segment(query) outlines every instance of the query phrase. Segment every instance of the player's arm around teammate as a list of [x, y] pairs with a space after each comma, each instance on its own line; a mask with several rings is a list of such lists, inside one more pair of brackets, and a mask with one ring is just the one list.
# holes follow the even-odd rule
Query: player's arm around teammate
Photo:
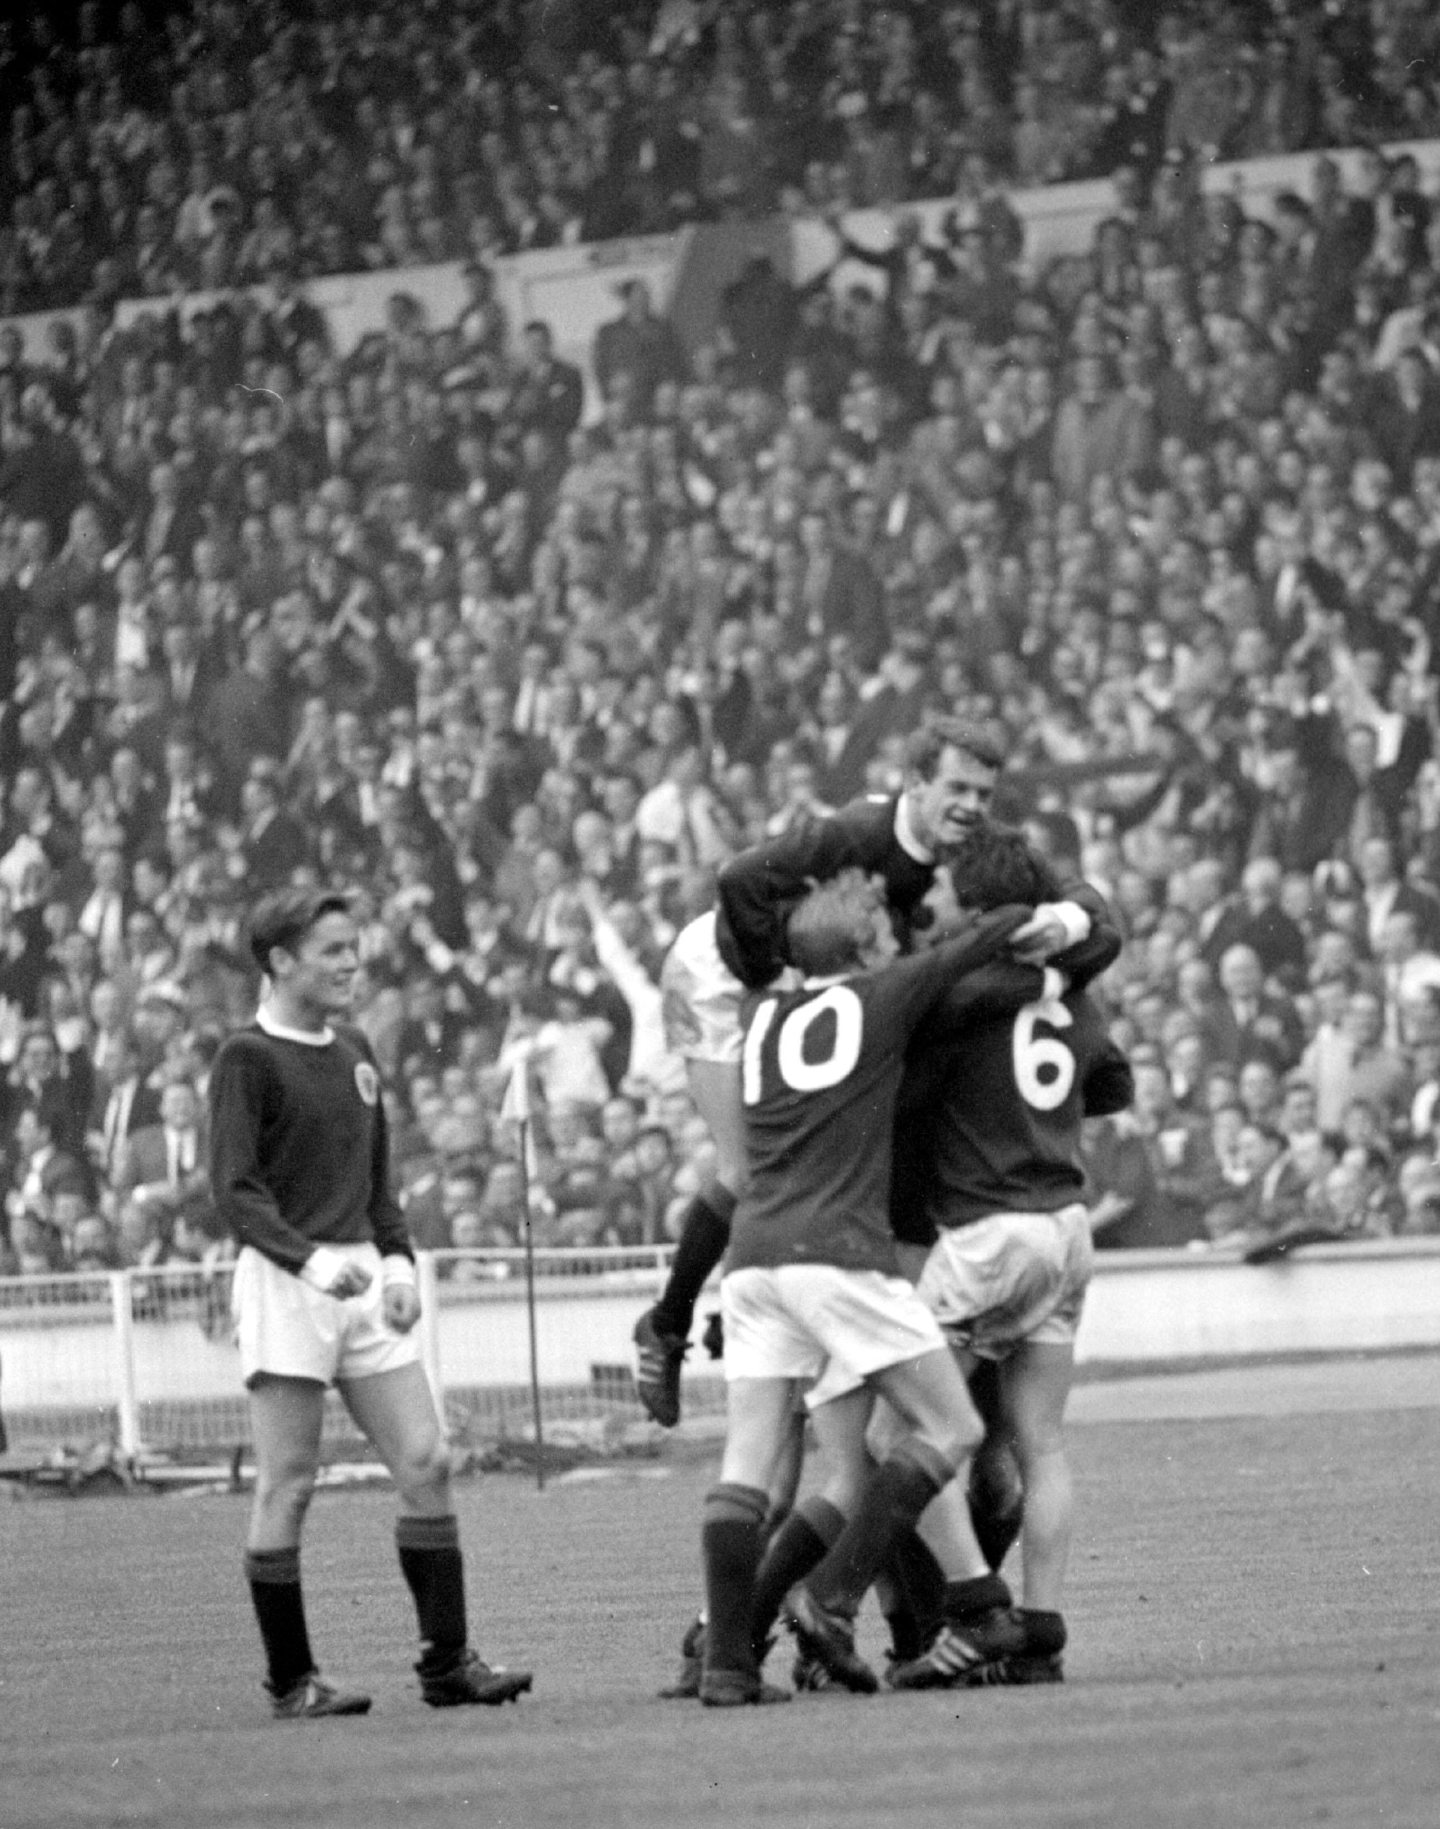
[[[1024, 910], [979, 925], [968, 938], [882, 971], [866, 970], [893, 959], [897, 944], [884, 903], [861, 872], [814, 889], [790, 918], [791, 944], [805, 987], [759, 1000], [747, 1027], [743, 1065], [751, 1175], [723, 1287], [729, 1427], [720, 1483], [707, 1500], [704, 1535], [709, 1616], [700, 1699], [715, 1704], [773, 1699], [759, 1682], [755, 1590], [768, 1488], [790, 1420], [794, 1383], [815, 1378], [827, 1364], [838, 1368], [848, 1391], [864, 1385], [885, 1395], [908, 1427], [863, 1492], [809, 1589], [796, 1594], [804, 1625], [838, 1679], [855, 1689], [874, 1689], [874, 1676], [854, 1652], [851, 1623], [822, 1586], [829, 1573], [862, 1594], [897, 1538], [965, 1461], [981, 1429], [935, 1320], [899, 1273], [885, 1209], [894, 1108], [908, 1038], [954, 974], [995, 954], [1024, 918]], [[987, 1567], [973, 1539], [969, 1550], [977, 1576]]]
[[[976, 1650], [985, 1648], [962, 1609], [947, 1602], [945, 1625], [927, 1653], [894, 1672], [898, 1687], [926, 1687], [996, 1681], [1058, 1681], [1065, 1634], [1061, 1603], [1074, 1506], [1062, 1424], [1072, 1375], [1075, 1337], [1092, 1263], [1079, 1132], [1085, 1111], [1126, 1098], [1130, 1078], [1084, 990], [1048, 974], [1044, 992], [1015, 1013], [979, 1023], [956, 1046], [937, 1045], [934, 1116], [928, 1173], [929, 1215], [940, 1232], [917, 1287], [957, 1343], [964, 1363], [987, 1359], [997, 1366], [1003, 1429], [1018, 1454], [1024, 1490], [1024, 1602], [1013, 1652], [985, 1668]], [[1051, 886], [1019, 834], [993, 827], [968, 842], [951, 862], [957, 915], [1009, 903], [1021, 896], [1042, 902]], [[942, 1494], [921, 1527], [942, 1568], [963, 1570], [964, 1548], [949, 1536], [964, 1520], [950, 1494]], [[1079, 961], [1086, 976], [1108, 963], [1103, 946]]]
[[[716, 909], [693, 922], [679, 935], [661, 973], [668, 1046], [685, 1060], [692, 1096], [716, 1143], [718, 1173], [685, 1214], [669, 1277], [659, 1299], [636, 1323], [637, 1393], [650, 1415], [667, 1428], [680, 1420], [680, 1370], [701, 1289], [723, 1256], [747, 1171], [740, 1080], [740, 1001], [744, 992], [771, 986], [791, 962], [786, 939], [787, 917], [813, 884], [831, 880], [844, 869], [860, 869], [878, 880], [905, 947], [917, 912], [934, 878], [937, 857], [987, 818], [1004, 757], [985, 732], [960, 719], [941, 719], [916, 732], [907, 747], [903, 785], [897, 796], [856, 800], [831, 818], [809, 821], [734, 858], [720, 873]], [[1085, 938], [1109, 921], [1103, 897], [1077, 882], [1035, 912], [1014, 936], [1017, 955], [1036, 962]]]
[[358, 966], [356, 929], [343, 894], [289, 889], [263, 899], [251, 920], [251, 949], [268, 987], [254, 1026], [229, 1037], [217, 1055], [210, 1082], [212, 1182], [218, 1211], [241, 1245], [235, 1271], [235, 1320], [250, 1408], [257, 1477], [244, 1561], [267, 1660], [267, 1683], [276, 1715], [288, 1719], [364, 1713], [370, 1698], [337, 1689], [320, 1676], [311, 1650], [300, 1582], [300, 1542], [319, 1467], [325, 1395], [332, 1383], [391, 1473], [398, 1491], [397, 1551], [420, 1620], [420, 1693], [431, 1706], [502, 1702], [530, 1688], [529, 1672], [490, 1670], [468, 1646], [463, 1572], [446, 1445], [414, 1332], [420, 1313], [412, 1249], [390, 1187], [388, 1135], [378, 1073], [364, 1036], [346, 1024]]

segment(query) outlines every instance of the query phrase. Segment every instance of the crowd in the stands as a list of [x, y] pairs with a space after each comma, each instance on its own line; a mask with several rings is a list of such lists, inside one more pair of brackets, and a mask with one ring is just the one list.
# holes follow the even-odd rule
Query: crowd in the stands
[[497, 0], [457, 7], [376, 0], [345, 10], [323, 0], [191, 0], [190, 5], [82, 0], [72, 19], [52, 7], [17, 16], [0, 42], [0, 75], [13, 99], [0, 149], [0, 312], [254, 282], [283, 267], [302, 276], [416, 264], [665, 230], [696, 220], [838, 210], [983, 191], [994, 180], [1027, 186], [1138, 167], [1147, 178], [1173, 150], [1213, 160], [1440, 133], [1440, 17], [1429, 0], [1339, 6], [1320, 0], [1015, 0], [897, 1], [759, 0]]
[[[1193, 160], [1123, 163], [1090, 252], [1036, 267], [1002, 188], [987, 180], [934, 242], [902, 214], [891, 246], [834, 244], [877, 263], [878, 288], [795, 285], [758, 259], [727, 287], [715, 338], [688, 349], [639, 284], [596, 338], [590, 382], [555, 356], [546, 325], [509, 323], [481, 258], [453, 324], [397, 291], [383, 332], [341, 351], [287, 248], [264, 297], [236, 291], [184, 321], [163, 303], [122, 330], [102, 294], [39, 362], [0, 327], [0, 1114], [6, 1223], [0, 1272], [196, 1261], [215, 1256], [204, 1176], [203, 1086], [218, 1038], [255, 1008], [242, 924], [250, 897], [297, 874], [356, 884], [365, 955], [361, 1016], [390, 1080], [399, 1187], [421, 1245], [514, 1244], [526, 1194], [538, 1243], [664, 1243], [709, 1147], [660, 1028], [658, 962], [733, 850], [863, 791], [894, 788], [905, 736], [931, 711], [956, 709], [994, 724], [1009, 754], [1004, 810], [1111, 897], [1128, 944], [1100, 989], [1137, 1072], [1136, 1108], [1095, 1128], [1093, 1214], [1101, 1245], [1287, 1242], [1440, 1231], [1440, 791], [1435, 634], [1440, 587], [1440, 217], [1414, 160], [1369, 153], [1350, 188], [1326, 156], [1263, 223], [1234, 194], [1201, 195]], [[229, 80], [259, 86], [310, 40], [220, 4], [176, 27], [172, 55], [230, 22]], [[683, 59], [723, 58], [730, 16], [673, 6], [632, 15]], [[528, 1174], [500, 1099], [520, 1062], [539, 1109]], [[332, 93], [324, 58], [274, 87], [273, 120]], [[426, 144], [411, 118], [425, 81], [379, 109], [397, 158]], [[105, 113], [60, 90], [34, 117], [90, 131]], [[344, 21], [346, 66], [400, 23]], [[1387, 8], [1386, 46], [1430, 19]], [[987, 10], [1023, 33], [1055, 8]], [[1123, 30], [1123, 9], [1085, 8], [1087, 30]]]

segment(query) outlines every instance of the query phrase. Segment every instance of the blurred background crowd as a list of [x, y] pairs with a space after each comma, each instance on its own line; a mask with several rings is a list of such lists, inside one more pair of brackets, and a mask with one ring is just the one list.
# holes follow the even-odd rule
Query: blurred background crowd
[[[213, 5], [10, 22], [0, 310], [83, 304], [37, 360], [0, 325], [0, 1116], [5, 1212], [0, 1272], [213, 1260], [202, 1112], [217, 1041], [255, 1008], [243, 912], [263, 888], [301, 877], [357, 884], [364, 957], [360, 1017], [390, 1078], [398, 1182], [419, 1245], [514, 1244], [527, 1182], [540, 1244], [666, 1243], [710, 1147], [660, 1029], [659, 960], [736, 849], [898, 779], [903, 740], [929, 712], [958, 710], [995, 726], [1009, 755], [1002, 810], [1111, 897], [1128, 944], [1100, 989], [1137, 1072], [1135, 1109], [1093, 1127], [1094, 1222], [1102, 1246], [1243, 1244], [1440, 1232], [1440, 673], [1440, 214], [1415, 161], [1376, 143], [1437, 132], [1439, 14], [1427, 5], [850, 4], [728, 5]], [[795, 285], [760, 257], [726, 290], [715, 336], [687, 347], [640, 282], [626, 285], [582, 372], [556, 356], [547, 324], [507, 321], [487, 261], [530, 246], [780, 210], [828, 220], [837, 256], [872, 262], [875, 286]], [[342, 353], [303, 282], [316, 274], [462, 257], [469, 301], [443, 324], [397, 289], [383, 330]], [[1110, 176], [1115, 199], [1086, 254], [1035, 263], [1008, 197], [1015, 187], [1077, 174]], [[1264, 222], [1197, 176], [1214, 156], [1367, 144], [1352, 181], [1322, 152]], [[902, 210], [886, 247], [851, 242], [842, 210], [953, 196], [938, 239]], [[529, 1176], [499, 1105], [519, 1063], [538, 1105]], [[222, 295], [185, 317], [169, 295], [198, 285]], [[122, 329], [113, 304], [139, 291], [156, 306]]]

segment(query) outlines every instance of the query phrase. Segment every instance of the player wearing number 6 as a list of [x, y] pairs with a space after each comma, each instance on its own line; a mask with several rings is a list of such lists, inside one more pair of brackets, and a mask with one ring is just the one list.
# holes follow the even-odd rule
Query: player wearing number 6
[[[970, 1024], [962, 1041], [922, 1032], [897, 1131], [908, 1159], [896, 1184], [928, 1189], [927, 1214], [939, 1233], [917, 1289], [969, 1364], [979, 1359], [998, 1363], [1002, 1422], [1020, 1461], [1025, 1499], [1022, 1531], [1024, 1596], [1013, 1651], [1001, 1659], [977, 1657], [973, 1613], [986, 1597], [964, 1578], [964, 1544], [947, 1556], [942, 1533], [958, 1522], [946, 1497], [925, 1520], [925, 1534], [949, 1574], [962, 1578], [944, 1624], [926, 1653], [891, 1672], [895, 1688], [1060, 1680], [1065, 1631], [1061, 1607], [1074, 1508], [1062, 1423], [1072, 1377], [1075, 1338], [1093, 1262], [1080, 1149], [1082, 1117], [1123, 1108], [1133, 1092], [1129, 1066], [1110, 1040], [1100, 1013], [1078, 984], [1107, 961], [1102, 953], [1072, 960], [1077, 976], [1069, 985], [1052, 972], [1043, 996], [1010, 1015], [994, 1014]], [[1051, 895], [1054, 884], [1019, 834], [989, 826], [961, 845], [950, 864], [956, 916]]]

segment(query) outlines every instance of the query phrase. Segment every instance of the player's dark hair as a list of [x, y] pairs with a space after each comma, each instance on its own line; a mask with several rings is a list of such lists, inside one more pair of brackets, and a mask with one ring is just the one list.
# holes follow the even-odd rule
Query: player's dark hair
[[790, 913], [786, 926], [788, 952], [793, 965], [807, 976], [826, 976], [862, 967], [875, 937], [875, 916], [881, 900], [877, 891], [862, 871], [849, 869], [832, 880], [813, 886]]
[[904, 768], [925, 780], [931, 780], [937, 772], [943, 752], [948, 748], [957, 749], [985, 767], [997, 771], [1003, 766], [1004, 753], [994, 733], [984, 725], [957, 717], [941, 717], [929, 721], [910, 736], [905, 747]]
[[1018, 829], [982, 821], [945, 857], [958, 902], [968, 907], [986, 910], [1014, 904], [1032, 906], [1061, 899], [1058, 879]]
[[287, 888], [270, 893], [260, 900], [252, 912], [249, 924], [249, 951], [262, 972], [270, 971], [270, 952], [277, 947], [291, 949], [328, 913], [351, 913], [350, 898], [342, 891], [307, 888]]

